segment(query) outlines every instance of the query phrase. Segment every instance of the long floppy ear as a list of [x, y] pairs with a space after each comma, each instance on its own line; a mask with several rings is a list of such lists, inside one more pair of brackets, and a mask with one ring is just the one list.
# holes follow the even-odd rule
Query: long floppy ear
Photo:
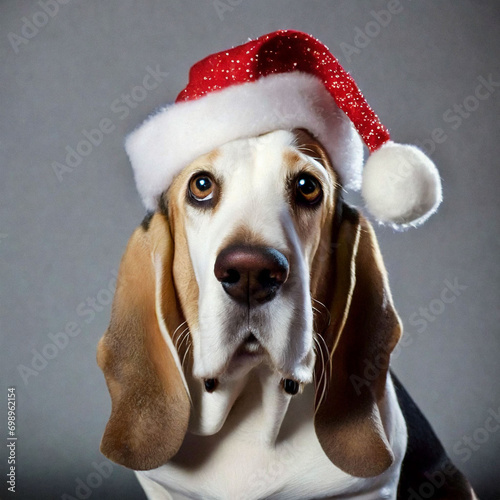
[[316, 434], [325, 453], [334, 464], [345, 472], [358, 477], [369, 477], [379, 475], [393, 463], [393, 455], [383, 428], [378, 405], [384, 397], [387, 372], [391, 353], [400, 338], [401, 328], [399, 319], [394, 309], [385, 270], [373, 230], [368, 222], [355, 210], [342, 203], [337, 203], [336, 223], [331, 236], [331, 250], [322, 265], [325, 270], [323, 281], [317, 284], [316, 298], [326, 305], [330, 313], [329, 324], [316, 330], [322, 335], [328, 352], [328, 359], [318, 360], [315, 371], [317, 387], [315, 422]]
[[178, 451], [186, 434], [190, 410], [190, 401], [178, 356], [173, 346], [170, 336], [183, 321], [174, 288], [172, 276], [172, 267], [174, 247], [167, 218], [157, 212], [133, 233], [121, 262], [111, 316], [110, 325], [98, 345], [97, 360], [104, 373], [112, 401], [112, 411], [101, 442], [101, 451], [110, 460], [135, 470], [146, 470], [155, 468], [165, 463]]

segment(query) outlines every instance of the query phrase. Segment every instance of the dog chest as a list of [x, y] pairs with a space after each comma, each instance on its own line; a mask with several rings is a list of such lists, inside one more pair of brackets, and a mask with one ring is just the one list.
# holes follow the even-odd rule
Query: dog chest
[[[230, 430], [211, 436], [199, 436], [188, 434], [178, 455], [166, 465], [152, 471], [139, 472], [142, 484], [153, 481], [167, 490], [173, 499], [275, 499], [288, 500], [312, 498], [344, 498], [352, 498], [353, 490], [358, 492], [357, 498], [368, 500], [394, 499], [399, 469], [399, 460], [384, 474], [376, 478], [363, 479], [350, 476], [333, 465], [324, 454], [315, 434], [312, 414], [307, 403], [313, 396], [311, 387], [307, 387], [303, 393], [292, 399], [276, 442], [269, 442], [260, 428], [265, 416], [258, 410], [249, 410], [243, 404], [229, 417], [226, 424]], [[388, 424], [395, 430], [401, 423], [397, 414]]]

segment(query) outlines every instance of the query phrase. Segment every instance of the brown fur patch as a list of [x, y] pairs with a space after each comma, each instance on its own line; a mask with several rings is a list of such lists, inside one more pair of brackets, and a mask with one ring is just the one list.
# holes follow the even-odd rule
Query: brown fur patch
[[171, 221], [172, 231], [175, 243], [175, 252], [173, 266], [173, 274], [175, 285], [186, 320], [190, 328], [194, 328], [198, 326], [198, 303], [199, 291], [192, 264], [188, 246], [185, 224], [186, 217], [185, 204], [185, 196], [187, 185], [192, 174], [197, 169], [196, 165], [191, 165], [178, 175], [168, 192], [169, 220]]
[[155, 302], [156, 277], [153, 256], [161, 260], [164, 272], [161, 285], [164, 299], [161, 314], [165, 317], [169, 330], [182, 322], [182, 316], [179, 312], [172, 287], [173, 282], [170, 276], [173, 256], [173, 244], [166, 218], [160, 214], [156, 214], [151, 218], [148, 231], [138, 227], [131, 238], [121, 262], [109, 328], [99, 342], [97, 356], [98, 362], [105, 375], [112, 402], [112, 412], [101, 442], [101, 452], [110, 459], [122, 465], [137, 470], [152, 469], [166, 462], [178, 451], [186, 433], [190, 409], [189, 399], [172, 354], [166, 344], [159, 327]]
[[314, 272], [319, 268], [314, 263], [319, 259], [313, 258], [320, 250], [330, 247], [331, 229], [331, 221], [333, 220], [338, 193], [336, 175], [330, 163], [328, 156], [319, 142], [314, 139], [307, 131], [298, 128], [294, 132], [295, 140], [293, 146], [284, 153], [284, 161], [287, 168], [290, 172], [295, 174], [301, 171], [305, 171], [316, 177], [318, 167], [308, 160], [311, 158], [319, 162], [327, 173], [327, 182], [322, 182], [323, 192], [322, 206], [319, 214], [311, 210], [295, 208], [293, 212], [296, 229], [302, 241], [307, 242], [310, 252], [312, 286], [311, 290], [315, 290], [317, 278], [324, 274], [325, 269], [318, 273]]
[[[330, 352], [328, 389], [324, 398], [320, 398], [322, 391], [318, 391], [315, 427], [319, 441], [330, 460], [341, 469], [354, 476], [367, 477], [379, 475], [391, 465], [393, 456], [382, 426], [378, 404], [385, 393], [385, 386], [390, 353], [399, 339], [401, 330], [399, 319], [393, 307], [383, 264], [373, 231], [369, 223], [354, 210], [344, 205], [342, 222], [338, 231], [332, 231], [332, 236], [338, 235], [338, 239], [332, 242], [332, 250], [325, 257], [327, 264], [320, 263], [319, 267], [326, 270], [326, 275], [317, 281], [316, 298], [329, 309], [331, 321], [320, 331]], [[375, 377], [363, 383], [360, 391], [353, 382], [353, 377], [363, 381], [366, 362], [375, 362], [379, 368]], [[316, 381], [321, 377], [322, 371], [320, 362], [316, 367]]]
[[285, 165], [288, 168], [293, 171], [297, 171], [300, 170], [300, 166], [305, 164], [304, 158], [300, 156], [296, 150], [290, 149], [286, 149], [283, 155], [283, 161]]

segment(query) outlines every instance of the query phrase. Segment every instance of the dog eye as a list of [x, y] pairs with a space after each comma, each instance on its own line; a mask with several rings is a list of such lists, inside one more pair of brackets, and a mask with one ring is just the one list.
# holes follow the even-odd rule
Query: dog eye
[[303, 173], [297, 177], [295, 190], [296, 200], [298, 203], [308, 205], [314, 205], [321, 201], [322, 195], [322, 189], [320, 184], [318, 180], [311, 175]]
[[203, 173], [194, 176], [191, 180], [189, 184], [189, 194], [197, 201], [203, 202], [212, 199], [214, 192], [215, 184], [212, 178], [207, 173]]

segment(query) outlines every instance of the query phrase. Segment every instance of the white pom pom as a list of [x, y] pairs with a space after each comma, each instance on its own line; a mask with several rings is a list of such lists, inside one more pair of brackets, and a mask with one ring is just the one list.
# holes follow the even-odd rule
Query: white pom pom
[[365, 166], [363, 174], [362, 193], [366, 206], [370, 213], [381, 222], [391, 224], [395, 227], [402, 228], [421, 224], [433, 213], [437, 210], [442, 198], [441, 185], [439, 174], [433, 162], [421, 151], [416, 146], [397, 144], [389, 141], [371, 155]]

